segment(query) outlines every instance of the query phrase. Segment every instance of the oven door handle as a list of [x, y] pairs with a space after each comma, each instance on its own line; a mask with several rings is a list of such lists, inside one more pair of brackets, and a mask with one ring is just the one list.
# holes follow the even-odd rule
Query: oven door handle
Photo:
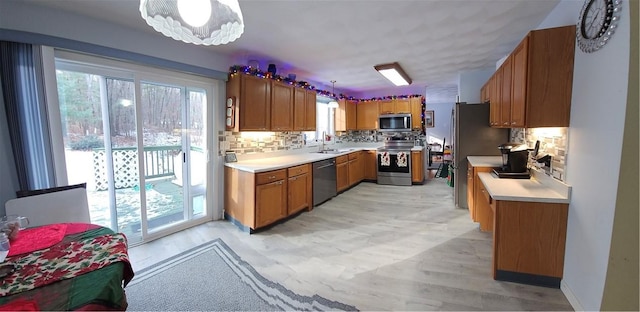
[[[385, 152], [389, 154], [390, 155], [397, 155], [397, 154], [402, 152], [409, 155], [412, 152], [410, 151], [387, 151]], [[382, 152], [378, 152], [378, 155], [380, 155], [386, 151], [380, 151]]]

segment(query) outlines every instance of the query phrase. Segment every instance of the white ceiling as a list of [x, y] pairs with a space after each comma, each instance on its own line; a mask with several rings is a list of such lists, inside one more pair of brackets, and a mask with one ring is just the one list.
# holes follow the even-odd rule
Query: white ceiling
[[[276, 63], [280, 73], [296, 73], [299, 80], [326, 82], [336, 80], [336, 88], [346, 93], [368, 94], [385, 88], [398, 95], [405, 91], [426, 91], [427, 102], [451, 102], [457, 93], [458, 72], [493, 67], [497, 61], [511, 51], [529, 30], [536, 28], [560, 0], [342, 0], [239, 0], [245, 23], [245, 32], [238, 40], [226, 45], [201, 48], [231, 55], [240, 63], [258, 59], [263, 67], [268, 63]], [[150, 35], [161, 36], [143, 21], [138, 12], [138, 0], [24, 0], [119, 24], [146, 32]], [[398, 61], [414, 82], [410, 88], [396, 88], [373, 69], [374, 65]]]

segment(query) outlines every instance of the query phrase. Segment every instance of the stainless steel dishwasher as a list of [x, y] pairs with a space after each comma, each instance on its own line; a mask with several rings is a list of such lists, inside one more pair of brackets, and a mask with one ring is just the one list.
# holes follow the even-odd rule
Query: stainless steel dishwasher
[[316, 206], [328, 200], [337, 195], [336, 172], [336, 163], [335, 158], [319, 161], [313, 163], [313, 206]]

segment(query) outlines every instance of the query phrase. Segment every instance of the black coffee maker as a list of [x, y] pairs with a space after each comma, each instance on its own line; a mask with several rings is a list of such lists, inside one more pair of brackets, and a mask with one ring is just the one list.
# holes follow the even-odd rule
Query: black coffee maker
[[531, 177], [527, 168], [529, 153], [526, 145], [510, 142], [509, 143], [505, 143], [498, 146], [502, 156], [502, 167], [494, 169], [494, 172], [501, 178], [523, 178], [527, 179]]

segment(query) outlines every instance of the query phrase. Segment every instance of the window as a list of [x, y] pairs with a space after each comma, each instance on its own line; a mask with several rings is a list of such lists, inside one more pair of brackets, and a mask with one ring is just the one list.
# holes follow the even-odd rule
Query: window
[[328, 98], [325, 102], [323, 98], [319, 98], [319, 100], [316, 104], [316, 131], [312, 131], [304, 132], [305, 138], [307, 142], [317, 142], [322, 140], [322, 134], [333, 135], [335, 134], [335, 120], [334, 118], [335, 110], [328, 107]]

